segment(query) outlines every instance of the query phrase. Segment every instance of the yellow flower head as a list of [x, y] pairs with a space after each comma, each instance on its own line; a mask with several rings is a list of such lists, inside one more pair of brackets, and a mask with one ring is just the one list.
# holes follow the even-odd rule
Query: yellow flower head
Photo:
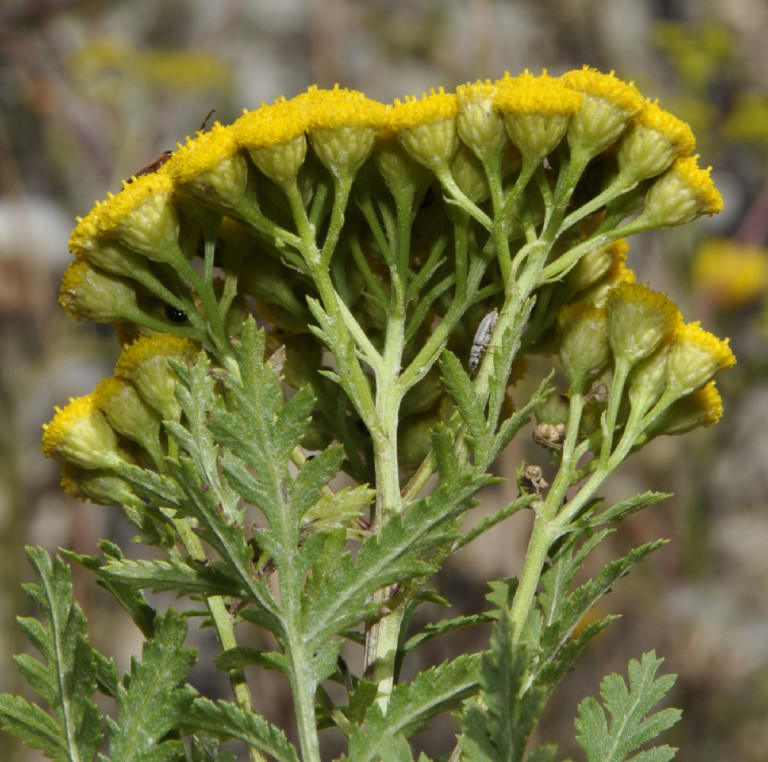
[[736, 309], [749, 305], [762, 296], [768, 288], [768, 250], [759, 247], [741, 245], [728, 239], [708, 239], [700, 247], [695, 256], [692, 269], [692, 276], [695, 287], [703, 292], [709, 301], [721, 309]]
[[673, 398], [679, 398], [699, 389], [709, 382], [717, 372], [732, 367], [737, 361], [731, 350], [727, 339], [721, 340], [702, 328], [699, 322], [678, 326], [674, 333], [667, 360], [666, 393]]
[[94, 267], [82, 259], [76, 259], [66, 269], [60, 289], [59, 301], [70, 316], [77, 320], [85, 318], [98, 322], [110, 323], [127, 320], [135, 321], [138, 316], [135, 291], [131, 284], [122, 278], [105, 273]]
[[699, 427], [709, 427], [719, 422], [723, 413], [722, 399], [713, 380], [702, 388], [674, 402], [653, 425], [653, 434], [680, 435]]
[[179, 148], [165, 166], [170, 177], [177, 183], [183, 186], [194, 196], [217, 207], [228, 208], [241, 202], [247, 181], [247, 166], [245, 158], [240, 152], [236, 131], [233, 126], [223, 126], [217, 121], [209, 131], [198, 135]]
[[695, 139], [689, 125], [661, 108], [654, 102], [647, 101], [641, 111], [634, 117], [630, 129], [626, 132], [618, 146], [617, 157], [620, 170], [633, 182], [656, 176], [668, 168], [675, 159], [686, 156], [691, 153], [695, 145]]
[[644, 102], [643, 96], [632, 83], [627, 83], [615, 77], [613, 73], [605, 74], [586, 66], [579, 70], [575, 70], [562, 75], [561, 80], [564, 85], [584, 96], [580, 107], [571, 120], [568, 134], [569, 142], [574, 150], [582, 151], [589, 156], [595, 156], [613, 143], [626, 127], [630, 119], [642, 109]]
[[608, 311], [608, 338], [614, 357], [630, 365], [634, 364], [653, 353], [667, 336], [682, 323], [682, 318], [677, 307], [668, 297], [643, 285], [626, 283], [619, 285], [610, 292], [607, 303]]
[[64, 409], [56, 407], [56, 413], [52, 421], [43, 426], [42, 451], [46, 457], [63, 460], [87, 469], [114, 469], [125, 463], [118, 453], [117, 437], [104, 416], [97, 406], [92, 394], [71, 400]]
[[497, 89], [494, 84], [488, 80], [459, 86], [456, 91], [458, 107], [457, 127], [460, 138], [473, 152], [479, 158], [498, 156], [508, 144], [503, 118], [494, 107], [494, 101]]
[[397, 99], [389, 112], [384, 131], [385, 135], [394, 134], [406, 151], [417, 161], [434, 171], [443, 170], [447, 168], [458, 146], [458, 136], [456, 122], [458, 107], [456, 95], [445, 93], [441, 87], [436, 93], [433, 89], [430, 95], [423, 94], [421, 100], [406, 96], [404, 103]]
[[294, 99], [298, 107], [306, 113], [310, 140], [319, 159], [336, 178], [353, 176], [372, 152], [376, 137], [386, 122], [387, 106], [370, 99], [360, 92], [337, 87], [331, 90], [313, 88]]
[[296, 98], [290, 100], [280, 99], [272, 105], [263, 105], [255, 111], [247, 112], [234, 123], [232, 127], [237, 143], [248, 151], [256, 166], [268, 177], [280, 185], [295, 178], [305, 158], [307, 147], [305, 133], [309, 125], [308, 115], [302, 108], [298, 107]]
[[577, 111], [582, 100], [581, 95], [565, 87], [559, 80], [544, 73], [539, 77], [527, 72], [515, 77], [506, 76], [496, 82], [495, 107], [503, 116], [507, 133], [513, 144], [519, 149], [523, 156], [532, 160], [541, 160], [559, 144], [566, 132], [573, 114]]
[[129, 249], [154, 261], [167, 261], [169, 252], [175, 253], [178, 249], [179, 222], [173, 199], [173, 182], [163, 167], [158, 172], [135, 178], [131, 183], [124, 183], [123, 189], [95, 206], [85, 218], [81, 219], [70, 239], [70, 244], [76, 250], [88, 251], [98, 247], [102, 238], [115, 238]]
[[607, 310], [588, 303], [576, 303], [563, 307], [559, 312], [557, 318], [558, 344], [558, 354], [564, 370], [571, 384], [571, 393], [582, 393], [588, 379], [607, 365], [610, 360], [610, 352], [606, 334]]
[[713, 183], [710, 176], [711, 167], [705, 170], [698, 167], [697, 156], [678, 158], [672, 165], [652, 186], [646, 196], [644, 210], [635, 222], [646, 225], [650, 228], [679, 225], [689, 222], [704, 214], [712, 215], [721, 211], [723, 207], [723, 200]]
[[163, 334], [139, 338], [124, 350], [115, 366], [115, 375], [131, 381], [145, 402], [165, 420], [176, 420], [181, 412], [175, 396], [175, 391], [178, 380], [169, 363], [170, 359], [189, 363], [199, 351], [199, 346], [190, 340]]

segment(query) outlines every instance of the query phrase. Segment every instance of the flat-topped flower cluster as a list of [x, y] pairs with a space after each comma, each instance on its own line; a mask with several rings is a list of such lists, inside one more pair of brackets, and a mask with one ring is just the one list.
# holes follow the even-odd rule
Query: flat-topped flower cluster
[[[413, 470], [429, 452], [429, 426], [450, 419], [452, 404], [434, 364], [445, 347], [467, 354], [477, 323], [492, 308], [502, 308], [496, 337], [508, 336], [506, 368], [519, 353], [548, 346], [559, 353], [574, 389], [586, 395], [593, 381], [611, 374], [614, 388], [630, 383], [630, 400], [644, 392], [632, 411], [645, 421], [643, 430], [670, 431], [687, 427], [660, 415], [683, 397], [688, 427], [716, 422], [722, 409], [711, 375], [735, 362], [726, 344], [679, 317], [661, 322], [663, 296], [637, 284], [625, 261], [628, 234], [682, 223], [720, 210], [723, 203], [706, 170], [698, 167], [691, 128], [614, 76], [586, 68], [555, 77], [522, 73], [383, 105], [347, 88], [317, 89], [249, 111], [228, 127], [218, 123], [181, 146], [157, 171], [132, 178], [80, 220], [69, 242], [75, 257], [64, 278], [60, 300], [72, 316], [117, 324], [123, 343], [163, 333], [205, 348], [220, 366], [233, 370], [233, 343], [250, 311], [270, 328], [268, 346], [287, 348], [283, 376], [291, 386], [311, 385], [319, 400], [308, 447], [341, 440], [360, 480], [375, 481], [375, 455], [347, 419], [358, 418], [377, 444], [376, 388], [385, 378], [378, 368], [389, 350], [398, 350], [397, 388], [401, 471]], [[608, 407], [611, 426], [627, 425], [623, 395], [616, 393]], [[56, 424], [47, 430], [45, 453], [67, 458]], [[341, 418], [330, 409], [335, 381], [350, 399]], [[114, 424], [103, 391], [94, 395], [121, 437], [137, 438]], [[489, 367], [474, 379], [482, 394], [488, 382]], [[323, 352], [330, 349], [336, 363], [321, 372]], [[340, 331], [341, 345], [328, 344], [331, 323]], [[158, 467], [158, 444], [141, 443]], [[154, 406], [151, 418], [167, 418], [172, 411]], [[694, 382], [688, 380], [687, 364], [697, 365]]]

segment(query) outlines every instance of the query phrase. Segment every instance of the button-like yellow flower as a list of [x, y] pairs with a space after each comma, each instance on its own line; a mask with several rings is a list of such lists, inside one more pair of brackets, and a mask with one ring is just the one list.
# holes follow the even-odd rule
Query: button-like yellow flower
[[270, 105], [263, 105], [255, 111], [246, 112], [232, 126], [237, 143], [246, 149], [259, 170], [276, 183], [283, 184], [295, 179], [305, 159], [307, 146], [305, 133], [309, 125], [308, 115], [304, 109], [299, 108], [295, 98], [290, 100], [281, 99]]
[[700, 427], [706, 428], [718, 423], [722, 416], [723, 410], [722, 400], [714, 381], [710, 381], [702, 388], [676, 401], [653, 422], [648, 432], [649, 436], [668, 435], [680, 435]]
[[124, 350], [115, 366], [115, 375], [131, 381], [143, 399], [165, 420], [176, 420], [180, 413], [180, 407], [176, 399], [175, 390], [179, 381], [169, 364], [170, 359], [189, 363], [199, 351], [199, 347], [193, 341], [168, 335], [160, 334], [138, 339]]
[[723, 200], [710, 178], [710, 168], [704, 170], [697, 165], [697, 156], [677, 159], [673, 164], [651, 187], [647, 194], [643, 211], [632, 224], [636, 226], [645, 226], [650, 229], [684, 224], [704, 215], [714, 215], [723, 209]]
[[485, 82], [470, 83], [457, 87], [456, 93], [458, 105], [457, 125], [460, 138], [472, 151], [480, 159], [499, 156], [508, 143], [503, 117], [499, 114], [494, 105], [497, 87], [487, 79]]
[[388, 114], [385, 131], [394, 135], [409, 154], [420, 163], [436, 172], [446, 170], [458, 147], [458, 135], [456, 121], [458, 110], [456, 95], [445, 93], [441, 87], [436, 93], [433, 89], [430, 95], [423, 94], [421, 99], [406, 96], [404, 103], [397, 99]]
[[654, 102], [646, 102], [643, 108], [633, 119], [631, 125], [618, 144], [617, 157], [620, 172], [628, 182], [636, 182], [656, 176], [668, 168], [676, 158], [688, 156], [695, 146], [695, 139], [689, 125], [661, 108]]
[[217, 208], [227, 209], [239, 206], [243, 199], [248, 177], [247, 163], [238, 143], [236, 133], [232, 126], [223, 126], [217, 122], [210, 130], [188, 141], [186, 145], [179, 147], [165, 166], [170, 177], [197, 198]]
[[633, 84], [624, 82], [611, 73], [605, 74], [585, 66], [584, 68], [566, 73], [560, 79], [565, 86], [584, 95], [580, 107], [571, 119], [568, 134], [569, 143], [574, 151], [582, 152], [587, 156], [594, 156], [601, 152], [615, 141], [627, 126], [630, 119], [642, 109], [645, 99]]
[[621, 284], [612, 290], [608, 298], [608, 339], [615, 358], [632, 365], [653, 353], [665, 338], [671, 334], [682, 322], [682, 318], [677, 307], [668, 297], [643, 285], [635, 284]]
[[308, 123], [308, 133], [312, 146], [320, 161], [336, 178], [348, 178], [354, 175], [372, 152], [376, 137], [385, 124], [387, 116], [387, 107], [357, 91], [342, 89], [337, 86], [331, 90], [312, 88], [293, 100], [299, 108], [305, 112]]
[[159, 435], [160, 431], [160, 420], [158, 416], [140, 396], [131, 382], [121, 377], [110, 377], [102, 380], [93, 393], [96, 404], [105, 415], [114, 430], [137, 443], [154, 458], [160, 455]]
[[93, 394], [70, 400], [65, 408], [55, 408], [56, 414], [50, 423], [44, 425], [44, 433], [42, 441], [42, 450], [46, 457], [67, 461], [86, 469], [115, 469], [126, 463], [118, 451], [117, 437], [103, 413], [98, 409]]
[[515, 77], [505, 77], [497, 81], [494, 104], [503, 117], [508, 136], [524, 157], [536, 161], [543, 159], [560, 143], [569, 127], [570, 120], [581, 104], [582, 96], [564, 86], [562, 82], [543, 73], [540, 77], [527, 72]]
[[699, 389], [709, 382], [717, 372], [732, 367], [737, 361], [731, 350], [727, 339], [722, 340], [702, 328], [698, 322], [678, 326], [674, 333], [667, 359], [666, 393], [673, 398], [679, 398]]

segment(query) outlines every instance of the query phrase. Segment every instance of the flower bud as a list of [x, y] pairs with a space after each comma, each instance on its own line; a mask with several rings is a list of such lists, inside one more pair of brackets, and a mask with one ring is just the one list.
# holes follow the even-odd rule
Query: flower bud
[[68, 265], [61, 284], [59, 300], [69, 315], [78, 320], [85, 318], [98, 322], [109, 323], [127, 320], [134, 321], [138, 318], [139, 312], [136, 302], [136, 294], [132, 285], [123, 278], [107, 274], [92, 266], [86, 260], [78, 259]]
[[577, 394], [583, 393], [588, 378], [603, 369], [610, 360], [610, 352], [606, 332], [607, 310], [587, 303], [576, 303], [563, 307], [557, 315], [558, 341], [558, 353], [565, 372], [571, 384], [572, 393]]

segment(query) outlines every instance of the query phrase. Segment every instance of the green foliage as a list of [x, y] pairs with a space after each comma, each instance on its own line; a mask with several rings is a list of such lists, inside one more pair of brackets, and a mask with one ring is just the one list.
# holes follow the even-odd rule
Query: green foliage
[[50, 710], [52, 714], [18, 696], [0, 695], [0, 720], [6, 730], [22, 738], [26, 744], [43, 752], [48, 758], [57, 762], [78, 762], [93, 759], [102, 739], [100, 712], [91, 699], [96, 687], [96, 655], [86, 638], [86, 622], [80, 609], [73, 600], [69, 569], [60, 558], [52, 561], [43, 549], [29, 547], [26, 552], [40, 582], [25, 585], [25, 592], [39, 610], [41, 620], [19, 617], [19, 623], [29, 641], [42, 656], [42, 662], [26, 654], [15, 657], [19, 670]]
[[[670, 708], [652, 712], [653, 707], [668, 693], [675, 681], [675, 675], [655, 676], [664, 659], [657, 659], [653, 651], [643, 655], [641, 661], [631, 660], [628, 666], [628, 684], [617, 674], [608, 675], [601, 682], [600, 690], [602, 705], [594, 698], [584, 699], [579, 705], [579, 716], [575, 723], [577, 732], [577, 740], [585, 751], [589, 762], [621, 762], [630, 758], [639, 762], [666, 762], [674, 757], [676, 750], [666, 745], [658, 746], [638, 752], [640, 748], [654, 739], [677, 722], [682, 714], [679, 710]], [[606, 717], [606, 711], [611, 718], [609, 723]]]
[[[121, 322], [129, 339], [113, 377], [57, 414], [44, 433], [44, 453], [64, 461], [64, 483], [73, 494], [122, 509], [153, 555], [133, 558], [109, 540], [100, 542], [101, 557], [69, 552], [131, 617], [147, 641], [122, 681], [109, 660], [89, 647], [63, 561], [29, 552], [42, 583], [28, 588], [42, 618], [20, 620], [43, 661], [18, 656], [19, 667], [52, 714], [18, 696], [1, 699], [4, 726], [55, 759], [94, 759], [107, 726], [110, 759], [229, 761], [221, 743], [244, 744], [252, 761], [320, 762], [319, 731], [333, 727], [346, 738], [349, 762], [413, 760], [409, 740], [439, 714], [456, 713], [462, 732], [451, 759], [520, 761], [551, 693], [612, 616], [588, 623], [588, 611], [660, 543], [645, 543], [583, 582], [577, 575], [621, 520], [667, 497], [651, 491], [604, 507], [599, 491], [618, 466], [658, 434], [711, 423], [720, 405], [710, 378], [734, 361], [727, 344], [696, 330], [679, 337], [677, 312], [659, 326], [651, 289], [629, 287], [623, 237], [718, 211], [721, 201], [707, 173], [694, 165], [687, 128], [658, 114], [630, 85], [591, 71], [561, 81], [530, 75], [429, 97], [385, 108], [353, 92], [313, 90], [228, 126], [215, 125], [83, 218], [70, 241], [78, 257], [63, 280], [62, 301], [74, 316]], [[490, 581], [489, 610], [421, 620], [422, 603], [450, 604], [425, 586], [449, 557], [521, 509], [535, 517], [519, 578]], [[621, 759], [668, 726], [664, 712], [644, 719], [667, 680], [646, 687], [634, 665], [625, 701], [611, 677], [603, 686], [610, 729], [599, 706], [586, 701], [577, 727], [590, 759], [603, 758], [602, 732]], [[489, 487], [512, 475], [494, 475], [494, 462], [535, 418], [534, 440], [547, 450], [540, 462], [519, 463], [516, 494], [467, 529], [464, 521]], [[228, 676], [234, 701], [211, 701], [184, 682], [197, 656], [184, 645], [189, 621], [214, 628], [220, 650], [211, 661]], [[296, 745], [266, 719], [247, 679], [265, 669], [278, 671], [292, 693]], [[469, 628], [491, 631], [488, 650], [435, 662], [427, 650]], [[623, 93], [616, 104], [598, 97], [608, 116], [581, 113], [583, 79], [596, 78], [597, 92]], [[183, 615], [155, 611], [145, 592], [171, 591], [193, 603]], [[575, 323], [590, 315], [590, 331], [571, 331], [572, 345], [564, 355], [558, 315], [565, 307]], [[563, 113], [515, 111], [530, 87]], [[650, 135], [638, 141], [632, 114], [651, 108]], [[97, 688], [113, 701], [114, 711], [104, 722], [90, 697]], [[527, 754], [531, 762], [553, 761], [557, 750], [547, 744]], [[694, 334], [695, 361], [679, 347]], [[599, 161], [607, 163], [592, 182], [586, 171]]]

